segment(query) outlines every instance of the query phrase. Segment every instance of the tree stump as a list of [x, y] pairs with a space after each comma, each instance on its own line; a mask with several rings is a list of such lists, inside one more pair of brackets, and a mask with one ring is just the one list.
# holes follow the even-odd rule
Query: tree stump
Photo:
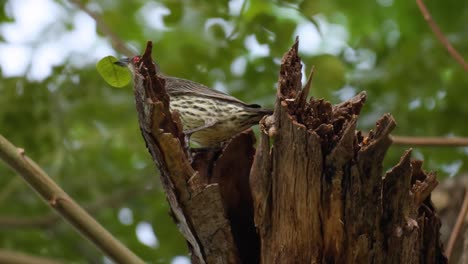
[[261, 131], [258, 147], [254, 148], [255, 138], [250, 129], [231, 139], [221, 150], [192, 153], [185, 142], [178, 114], [169, 112], [169, 99], [164, 87], [164, 78], [157, 75], [151, 55], [152, 45], [149, 41], [134, 78], [134, 92], [141, 131], [148, 149], [161, 173], [161, 178], [174, 219], [188, 243], [193, 263], [442, 263], [447, 263], [439, 236], [440, 223], [430, 199], [430, 192], [438, 185], [434, 174], [421, 171], [422, 162], [410, 160], [411, 149], [404, 153], [399, 163], [384, 175], [382, 164], [386, 151], [392, 143], [389, 135], [396, 123], [389, 113], [377, 121], [376, 128], [365, 137], [355, 130], [357, 119], [367, 95], [362, 93], [347, 101], [334, 106], [322, 99], [307, 99], [311, 77], [303, 90], [301, 86], [301, 66], [297, 41], [283, 57], [274, 114], [260, 121]]

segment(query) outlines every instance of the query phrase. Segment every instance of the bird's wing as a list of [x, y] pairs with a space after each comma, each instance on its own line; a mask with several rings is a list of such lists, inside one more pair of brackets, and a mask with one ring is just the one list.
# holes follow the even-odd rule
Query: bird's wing
[[164, 76], [164, 79], [166, 79], [166, 88], [169, 95], [186, 94], [193, 94], [199, 96], [203, 96], [217, 99], [227, 101], [233, 101], [245, 106], [252, 108], [262, 108], [256, 104], [247, 104], [236, 98], [213, 89], [211, 89], [206, 86], [192, 81], [174, 77]]

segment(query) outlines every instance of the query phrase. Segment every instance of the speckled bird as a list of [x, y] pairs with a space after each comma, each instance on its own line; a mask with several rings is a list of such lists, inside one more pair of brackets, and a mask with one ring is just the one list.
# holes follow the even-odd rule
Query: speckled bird
[[[158, 74], [165, 79], [165, 87], [170, 99], [170, 109], [179, 113], [183, 126], [184, 132], [190, 139], [201, 147], [215, 147], [239, 133], [258, 123], [262, 117], [272, 113], [272, 110], [265, 109], [256, 104], [247, 104], [236, 98], [216, 90], [211, 89], [206, 86], [189, 80]], [[135, 66], [140, 60], [140, 56], [134, 56], [136, 57], [123, 59], [115, 63], [121, 66], [127, 66], [134, 75], [135, 70]]]

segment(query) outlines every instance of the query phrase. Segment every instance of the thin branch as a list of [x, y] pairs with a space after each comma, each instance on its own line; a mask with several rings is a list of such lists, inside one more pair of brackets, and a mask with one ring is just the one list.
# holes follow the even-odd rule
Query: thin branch
[[125, 55], [125, 56], [132, 57], [135, 55], [119, 37], [110, 28], [102, 19], [99, 14], [96, 13], [92, 11], [88, 8], [86, 6], [82, 1], [76, 0], [71, 0], [69, 1], [73, 3], [80, 8], [83, 12], [87, 13], [90, 17], [94, 19], [96, 23], [98, 28], [104, 33], [104, 35], [108, 36], [114, 49], [115, 49]]
[[460, 264], [461, 263], [468, 263], [468, 229], [465, 229], [464, 242], [463, 249], [462, 249], [463, 254], [462, 255]]
[[[14, 216], [0, 216], [0, 229], [28, 228], [47, 228], [55, 226], [61, 219], [61, 217], [55, 213], [51, 213], [46, 215], [34, 217]], [[115, 192], [108, 196], [104, 197], [89, 205], [85, 206], [85, 210], [89, 213], [97, 212], [104, 207], [115, 207], [121, 205], [122, 201], [126, 200], [130, 197], [138, 196], [149, 190], [145, 185], [140, 184], [119, 192]]]
[[444, 35], [438, 26], [432, 18], [423, 1], [421, 0], [416, 0], [416, 2], [422, 14], [439, 41], [445, 46], [451, 56], [463, 67], [465, 71], [468, 71], [468, 65], [464, 60], [464, 59], [450, 43]]
[[240, 11], [237, 17], [236, 18], [235, 26], [230, 33], [226, 38], [228, 40], [232, 40], [238, 31], [239, 30], [240, 22], [242, 19], [246, 9], [248, 0], [244, 0], [241, 7]]
[[18, 252], [2, 249], [0, 249], [0, 263], [19, 264], [26, 264], [24, 263], [31, 264], [63, 264], [64, 262], [57, 260], [52, 259], [50, 258], [35, 256]]
[[446, 251], [446, 255], [449, 260], [451, 255], [451, 254], [455, 245], [458, 235], [462, 229], [468, 210], [468, 191], [465, 187], [465, 194], [463, 203], [460, 212], [458, 216], [454, 227], [451, 233], [447, 246]]
[[395, 145], [409, 145], [413, 146], [432, 147], [463, 147], [468, 146], [468, 138], [458, 137], [420, 137], [398, 136], [391, 136], [392, 140]]
[[106, 255], [111, 259], [118, 263], [145, 263], [143, 261], [116, 239], [96, 221], [70, 197], [33, 161], [24, 154], [24, 150], [16, 147], [0, 134], [0, 158], [23, 178], [45, 201], [80, 232], [82, 236], [88, 239], [93, 243]]

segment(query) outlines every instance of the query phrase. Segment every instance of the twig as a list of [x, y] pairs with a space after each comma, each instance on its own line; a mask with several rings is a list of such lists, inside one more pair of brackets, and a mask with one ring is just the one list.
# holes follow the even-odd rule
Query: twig
[[391, 136], [392, 140], [395, 145], [401, 145], [422, 146], [445, 147], [461, 147], [468, 146], [468, 138], [458, 137], [419, 137], [397, 136]]
[[452, 57], [463, 67], [465, 71], [468, 71], [468, 65], [464, 60], [464, 59], [450, 43], [441, 31], [433, 19], [422, 0], [416, 0], [418, 6], [425, 19], [436, 36], [439, 41], [444, 45]]
[[241, 9], [237, 17], [236, 16], [236, 21], [235, 26], [231, 32], [226, 38], [228, 40], [232, 40], [233, 38], [236, 34], [239, 29], [240, 22], [242, 19], [246, 9], [248, 0], [244, 0], [242, 4]]
[[[34, 217], [30, 217], [26, 218], [21, 216], [0, 216], [0, 229], [25, 228], [47, 228], [53, 226], [62, 219], [61, 217], [55, 213], [51, 213], [46, 215]], [[104, 197], [89, 205], [84, 208], [89, 213], [95, 212], [99, 210], [105, 206], [109, 206], [114, 207], [120, 205], [121, 201], [126, 200], [128, 197], [135, 196], [142, 194], [147, 190], [144, 185], [140, 184], [119, 192], [115, 192], [108, 196]]]
[[24, 263], [31, 264], [62, 264], [65, 263], [61, 261], [43, 257], [35, 256], [17, 252], [12, 251], [3, 249], [0, 249], [0, 263], [19, 264], [26, 264]]
[[24, 154], [24, 150], [16, 147], [0, 134], [0, 158], [15, 171], [54, 209], [80, 232], [82, 236], [88, 239], [93, 243], [105, 254], [111, 259], [118, 263], [144, 263], [143, 261], [116, 239], [96, 221], [70, 197], [33, 161]]
[[463, 252], [460, 263], [468, 263], [468, 229], [465, 229], [464, 242], [463, 249], [462, 253]]
[[118, 35], [113, 32], [101, 18], [98, 14], [92, 11], [88, 8], [86, 6], [84, 3], [78, 0], [71, 0], [69, 1], [73, 3], [86, 13], [92, 18], [94, 19], [98, 27], [104, 34], [108, 36], [110, 40], [113, 47], [118, 51], [125, 55], [125, 56], [132, 57], [135, 55], [125, 44], [118, 36]]
[[465, 218], [467, 214], [468, 210], [468, 191], [465, 187], [465, 194], [463, 203], [460, 212], [458, 216], [454, 227], [451, 233], [447, 246], [446, 251], [446, 255], [449, 260], [450, 258], [451, 254], [455, 245], [455, 243], [465, 221]]

